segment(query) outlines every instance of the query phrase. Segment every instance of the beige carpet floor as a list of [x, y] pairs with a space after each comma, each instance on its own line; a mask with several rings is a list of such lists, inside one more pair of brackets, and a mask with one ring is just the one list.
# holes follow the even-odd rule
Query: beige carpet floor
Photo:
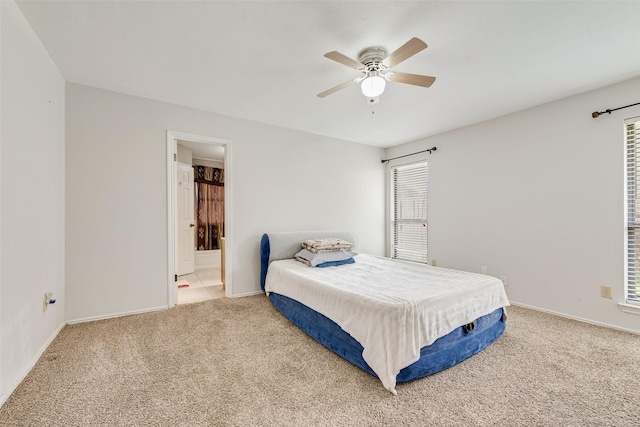
[[398, 396], [389, 394], [376, 379], [334, 355], [293, 326], [272, 307], [264, 295], [235, 299], [221, 299], [181, 306], [166, 311], [66, 326], [0, 411], [0, 426], [503, 426], [640, 426], [640, 337], [516, 307], [510, 307], [506, 333], [484, 351], [455, 367], [429, 377], [397, 386]]

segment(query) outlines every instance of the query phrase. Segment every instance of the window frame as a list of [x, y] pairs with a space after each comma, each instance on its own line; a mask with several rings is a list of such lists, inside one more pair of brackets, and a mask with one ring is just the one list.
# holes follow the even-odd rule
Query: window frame
[[[429, 252], [428, 247], [428, 219], [429, 171], [429, 165], [426, 159], [419, 159], [409, 162], [398, 162], [390, 163], [388, 169], [388, 182], [389, 196], [387, 204], [388, 206], [388, 220], [387, 224], [389, 228], [388, 233], [389, 239], [387, 247], [388, 251], [387, 256], [394, 259], [428, 264], [429, 260], [428, 256]], [[425, 198], [426, 206], [424, 207], [425, 211], [425, 217], [423, 222], [427, 228], [426, 236], [424, 244], [425, 248], [424, 259], [412, 259], [405, 257], [398, 258], [395, 254], [395, 247], [394, 242], [396, 237], [395, 228], [395, 221], [396, 193], [394, 188], [395, 182], [394, 171], [399, 168], [408, 168], [420, 165], [424, 165], [426, 169]]]
[[[640, 230], [640, 190], [640, 116], [624, 119], [624, 142], [625, 152], [624, 156], [625, 166], [625, 204], [624, 208], [625, 218], [625, 263], [624, 286], [625, 303], [620, 305], [635, 309], [640, 310], [640, 242], [640, 238], [632, 239], [632, 233]], [[633, 139], [629, 138], [630, 126], [633, 126]], [[635, 282], [635, 293], [631, 294], [632, 282]]]

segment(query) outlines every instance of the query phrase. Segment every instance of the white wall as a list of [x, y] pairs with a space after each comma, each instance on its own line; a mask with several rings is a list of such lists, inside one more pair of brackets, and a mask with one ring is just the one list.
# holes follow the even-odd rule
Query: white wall
[[[429, 157], [429, 253], [438, 265], [478, 272], [484, 264], [490, 275], [509, 277], [507, 292], [512, 302], [620, 328], [640, 331], [640, 317], [622, 312], [616, 303], [624, 301], [624, 156], [623, 123], [625, 118], [640, 115], [640, 107], [636, 106], [594, 119], [590, 113], [639, 102], [640, 78], [629, 81], [386, 150], [388, 158], [437, 146], [437, 151]], [[613, 286], [613, 300], [600, 297], [600, 285]]]
[[[61, 75], [14, 2], [2, 1], [0, 5], [1, 23], [1, 108], [0, 227], [2, 236], [0, 254], [0, 404], [2, 404], [35, 363], [42, 352], [64, 324], [65, 295], [64, 284], [64, 155], [65, 145], [64, 122], [65, 84]], [[58, 302], [43, 313], [44, 292], [57, 292]]]
[[384, 168], [380, 162], [381, 149], [256, 123], [174, 105], [73, 84], [67, 84], [67, 205], [67, 321], [157, 308], [167, 306], [166, 129], [231, 140], [231, 167], [226, 172], [226, 184], [231, 186], [231, 229], [226, 234], [232, 241], [232, 289], [235, 296], [259, 291], [259, 240], [263, 232], [310, 229], [347, 229], [358, 233], [361, 251], [382, 254], [384, 247]]

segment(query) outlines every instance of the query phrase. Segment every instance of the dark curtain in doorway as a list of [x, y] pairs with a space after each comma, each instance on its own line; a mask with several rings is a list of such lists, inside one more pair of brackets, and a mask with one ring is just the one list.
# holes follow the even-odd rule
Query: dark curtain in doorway
[[207, 250], [220, 249], [221, 243], [219, 238], [224, 237], [224, 171], [221, 169], [203, 166], [194, 166], [194, 176], [196, 196], [197, 236], [197, 250]]

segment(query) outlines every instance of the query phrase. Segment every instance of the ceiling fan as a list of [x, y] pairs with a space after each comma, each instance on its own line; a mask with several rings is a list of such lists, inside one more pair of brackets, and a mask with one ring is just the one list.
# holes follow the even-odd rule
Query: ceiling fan
[[418, 38], [414, 37], [392, 53], [388, 55], [385, 49], [381, 47], [370, 47], [360, 51], [357, 61], [336, 51], [328, 52], [324, 56], [363, 73], [360, 77], [353, 79], [318, 94], [318, 97], [323, 98], [342, 89], [361, 82], [362, 93], [368, 98], [373, 99], [381, 95], [384, 91], [387, 81], [409, 84], [429, 88], [433, 83], [436, 77], [391, 71], [391, 68], [428, 47], [427, 44]]

